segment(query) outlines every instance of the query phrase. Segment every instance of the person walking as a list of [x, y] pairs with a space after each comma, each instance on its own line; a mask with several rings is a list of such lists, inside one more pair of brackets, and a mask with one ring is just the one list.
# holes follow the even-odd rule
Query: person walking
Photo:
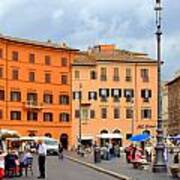
[[40, 141], [39, 139], [38, 146], [38, 159], [39, 169], [40, 177], [39, 175], [38, 179], [45, 179], [45, 164], [47, 152], [46, 146], [41, 139]]
[[59, 159], [63, 159], [63, 147], [61, 143], [60, 142], [58, 147], [59, 155]]

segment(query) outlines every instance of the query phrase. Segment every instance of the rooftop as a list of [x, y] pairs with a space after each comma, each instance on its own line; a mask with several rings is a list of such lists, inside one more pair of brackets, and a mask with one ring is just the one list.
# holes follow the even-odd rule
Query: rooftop
[[87, 65], [96, 64], [96, 62], [100, 61], [104, 61], [125, 62], [135, 62], [148, 63], [146, 62], [152, 63], [156, 63], [157, 61], [148, 57], [149, 56], [145, 53], [133, 52], [116, 48], [115, 45], [110, 45], [106, 44], [108, 45], [98, 45], [88, 49], [88, 51], [81, 52], [76, 56], [74, 61], [74, 65]]
[[7, 35], [0, 34], [0, 40], [5, 40], [10, 42], [19, 43], [30, 45], [39, 46], [47, 48], [53, 48], [59, 50], [63, 50], [78, 51], [78, 49], [74, 49], [69, 47], [64, 43], [54, 43], [50, 40], [49, 40], [46, 42], [41, 42], [39, 41], [26, 39], [9, 36], [5, 36]]

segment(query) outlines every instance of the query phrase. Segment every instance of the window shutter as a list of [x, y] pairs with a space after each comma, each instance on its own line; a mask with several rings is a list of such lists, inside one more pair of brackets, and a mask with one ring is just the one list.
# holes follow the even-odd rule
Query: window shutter
[[152, 92], [153, 91], [149, 90], [149, 95], [150, 99], [152, 96]]
[[145, 98], [145, 90], [141, 90], [141, 97], [144, 98]]
[[73, 92], [73, 98], [75, 101], [76, 97], [76, 92]]
[[95, 100], [97, 100], [97, 92], [93, 92], [96, 94], [94, 94], [95, 96]]
[[91, 92], [88, 92], [88, 99], [91, 100]]
[[106, 94], [108, 98], [109, 96], [109, 89], [106, 89]]
[[131, 97], [134, 97], [134, 90], [131, 90]]
[[111, 97], [114, 97], [114, 89], [111, 89]]
[[121, 97], [121, 89], [119, 89], [119, 97]]

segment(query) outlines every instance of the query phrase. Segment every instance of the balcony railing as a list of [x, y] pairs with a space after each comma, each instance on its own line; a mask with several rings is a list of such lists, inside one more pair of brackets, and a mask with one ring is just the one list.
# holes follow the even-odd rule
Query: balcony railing
[[39, 103], [36, 101], [25, 101], [27, 102], [23, 102], [23, 103], [25, 107], [25, 108], [36, 109], [42, 109], [44, 107], [43, 104], [44, 103]]

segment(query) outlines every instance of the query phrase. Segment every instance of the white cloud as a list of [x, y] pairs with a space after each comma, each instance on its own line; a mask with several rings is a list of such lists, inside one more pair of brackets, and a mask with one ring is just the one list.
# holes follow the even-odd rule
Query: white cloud
[[[155, 13], [153, 8], [154, 4], [154, 0], [130, 0], [126, 1], [122, 0], [90, 0], [92, 1], [86, 0], [0, 0], [0, 18], [1, 32], [16, 36], [38, 39], [43, 40], [52, 39], [58, 41], [66, 41], [75, 47], [87, 48], [90, 45], [101, 42], [117, 44], [120, 48], [146, 52], [150, 54], [150, 56], [155, 57], [156, 43], [154, 32], [155, 32]], [[179, 33], [180, 25], [177, 21], [177, 17], [180, 17], [180, 10], [179, 12], [180, 5], [179, 0], [174, 0], [170, 3], [164, 1], [163, 18], [164, 29], [163, 30], [163, 57], [167, 62], [164, 73], [167, 78], [180, 64], [178, 60], [180, 55], [179, 45]], [[169, 66], [171, 69], [166, 72]]]

